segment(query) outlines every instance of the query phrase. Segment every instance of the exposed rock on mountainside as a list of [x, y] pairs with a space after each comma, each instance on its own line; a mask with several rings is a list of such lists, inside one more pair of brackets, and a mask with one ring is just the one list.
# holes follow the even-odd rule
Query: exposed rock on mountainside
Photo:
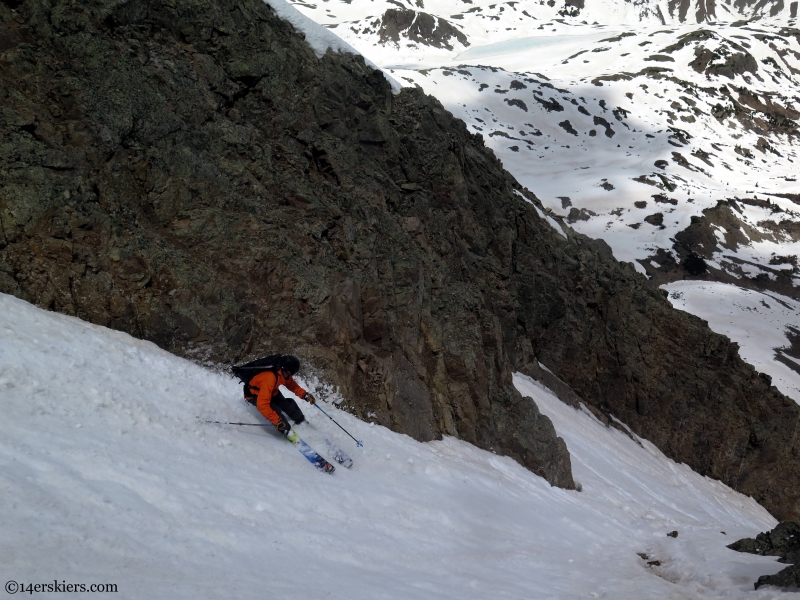
[[786, 336], [789, 342], [785, 347], [775, 349], [775, 359], [783, 364], [800, 373], [800, 330], [789, 325], [786, 332]]
[[741, 539], [727, 547], [737, 551], [768, 556], [780, 556], [778, 562], [791, 564], [791, 566], [771, 576], [761, 576], [754, 585], [756, 590], [763, 585], [772, 585], [780, 587], [792, 588], [796, 590], [800, 589], [800, 527], [797, 523], [789, 521], [780, 524], [770, 531], [758, 534], [756, 539], [749, 538]]
[[147, 338], [174, 352], [204, 360], [227, 362], [273, 351], [293, 349], [339, 386], [357, 414], [426, 441], [447, 433], [513, 457], [558, 486], [573, 487], [568, 454], [548, 419], [512, 389], [510, 373], [544, 364], [602, 413], [614, 415], [673, 457], [756, 498], [780, 518], [800, 517], [799, 407], [739, 358], [735, 346], [696, 318], [672, 309], [662, 293], [626, 264], [616, 263], [606, 243], [555, 231], [522, 196], [533, 202], [474, 134], [418, 89], [393, 96], [383, 76], [349, 54], [316, 58], [298, 35], [259, 1], [51, 3], [0, 4], [0, 218], [2, 223], [0, 289], [44, 306]]
[[[758, 18], [783, 14], [791, 18], [796, 18], [798, 10], [798, 2], [784, 2], [784, 0], [668, 0], [665, 11], [661, 11], [660, 3], [653, 0], [639, 0], [634, 2], [626, 1], [634, 5], [638, 18], [643, 21], [656, 20], [662, 24], [673, 23], [700, 23], [733, 18]], [[586, 17], [586, 0], [564, 0], [563, 7], [559, 14], [565, 17]], [[598, 0], [595, 5], [590, 1], [589, 14], [596, 14], [595, 10], [603, 8]]]
[[393, 41], [398, 43], [401, 35], [413, 42], [424, 44], [439, 48], [453, 49], [451, 39], [455, 39], [464, 46], [470, 46], [466, 36], [445, 19], [433, 16], [427, 13], [414, 11], [409, 9], [393, 9], [386, 10], [383, 16], [378, 31], [381, 42]]
[[[355, 35], [359, 39], [370, 38], [377, 44], [399, 49], [408, 46], [416, 48], [426, 47], [452, 51], [456, 48], [462, 50], [470, 45], [467, 37], [456, 25], [446, 18], [402, 7], [394, 7], [400, 3], [392, 2], [393, 6], [385, 10], [382, 15], [346, 22], [346, 29], [336, 29], [337, 33], [344, 35]], [[464, 15], [453, 15], [453, 18], [460, 19]], [[417, 6], [424, 5], [418, 1]], [[339, 25], [331, 25], [334, 29]]]
[[[753, 240], [779, 243], [784, 239], [800, 239], [800, 225], [794, 220], [789, 220], [786, 211], [766, 200], [743, 198], [719, 203], [716, 207], [703, 211], [703, 217], [693, 217], [691, 225], [676, 235], [672, 254], [659, 250], [645, 266], [654, 283], [660, 284], [685, 279], [689, 275], [733, 284], [750, 289], [773, 291], [795, 299], [800, 298], [800, 288], [794, 285], [794, 278], [798, 275], [797, 256], [774, 256], [769, 265], [755, 265], [735, 256], [735, 251], [741, 246], [745, 246]], [[755, 205], [772, 211], [774, 219], [761, 221], [758, 225], [770, 232], [765, 234], [741, 220], [742, 206]], [[689, 257], [699, 257], [704, 259], [702, 271], [694, 272], [687, 268]], [[711, 268], [706, 262], [716, 258], [718, 265]], [[754, 266], [760, 272], [754, 276], [748, 276]]]

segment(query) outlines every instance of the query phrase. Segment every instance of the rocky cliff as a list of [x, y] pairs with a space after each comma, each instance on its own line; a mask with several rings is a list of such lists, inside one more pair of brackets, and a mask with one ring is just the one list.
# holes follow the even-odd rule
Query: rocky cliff
[[394, 97], [383, 76], [352, 55], [315, 56], [299, 36], [259, 0], [57, 2], [4, 0], [0, 10], [0, 289], [43, 306], [125, 331], [197, 360], [222, 364], [273, 351], [294, 351], [340, 388], [357, 414], [426, 441], [447, 433], [512, 457], [558, 486], [573, 487], [568, 452], [547, 418], [512, 388], [510, 374], [517, 369], [536, 376], [542, 362], [599, 412], [616, 416], [673, 457], [754, 497], [780, 518], [800, 516], [798, 408], [739, 358], [735, 346], [696, 318], [672, 309], [662, 293], [627, 265], [615, 262], [606, 244], [570, 233], [568, 240], [537, 214], [534, 197], [516, 183], [482, 142], [431, 98], [409, 88]]
[[792, 565], [774, 574], [762, 576], [754, 583], [755, 589], [767, 585], [786, 588], [790, 591], [800, 591], [800, 526], [794, 522], [788, 521], [779, 524], [771, 531], [759, 533], [755, 539], [751, 538], [741, 539], [727, 546], [732, 550], [764, 556], [779, 556], [778, 563], [787, 563]]

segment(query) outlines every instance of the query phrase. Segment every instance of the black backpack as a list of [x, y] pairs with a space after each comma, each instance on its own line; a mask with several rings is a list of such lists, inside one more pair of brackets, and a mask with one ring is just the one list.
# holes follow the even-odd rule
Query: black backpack
[[251, 404], [256, 405], [257, 396], [249, 386], [249, 382], [257, 375], [267, 371], [271, 371], [277, 374], [282, 354], [276, 354], [255, 360], [245, 364], [231, 367], [231, 373], [243, 383], [244, 398]]

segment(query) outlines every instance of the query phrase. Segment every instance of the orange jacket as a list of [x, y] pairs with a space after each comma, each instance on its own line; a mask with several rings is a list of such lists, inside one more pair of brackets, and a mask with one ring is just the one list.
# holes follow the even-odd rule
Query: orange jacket
[[271, 401], [273, 397], [279, 393], [279, 386], [283, 385], [299, 397], [303, 397], [307, 392], [295, 382], [293, 378], [285, 379], [279, 369], [278, 375], [270, 371], [266, 371], [258, 374], [251, 379], [249, 385], [251, 390], [257, 394], [256, 408], [275, 426], [280, 420], [278, 413], [271, 408]]

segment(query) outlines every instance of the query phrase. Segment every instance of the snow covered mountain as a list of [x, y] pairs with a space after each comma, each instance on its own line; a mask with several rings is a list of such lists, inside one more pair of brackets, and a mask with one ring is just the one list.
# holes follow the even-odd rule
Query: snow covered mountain
[[[774, 26], [796, 27], [797, 6], [795, 2], [752, 0], [725, 0], [718, 2], [702, 0], [618, 0], [609, 2], [577, 0], [537, 0], [498, 2], [475, 0], [299, 0], [291, 2], [318, 23], [335, 30], [336, 34], [360, 49], [397, 45], [413, 49], [421, 46], [449, 50], [453, 50], [539, 35], [545, 35], [563, 28], [576, 33], [583, 26], [599, 28], [610, 26], [648, 27], [705, 24], [725, 24], [746, 25], [749, 21]], [[433, 51], [432, 56], [446, 56]]]
[[564, 0], [563, 6], [541, 3], [551, 10], [558, 8], [555, 16], [591, 21], [612, 22], [638, 20], [644, 22], [656, 22], [663, 24], [714, 22], [771, 17], [785, 20], [797, 18], [797, 3], [780, 0], [628, 0], [613, 2], [574, 0]]
[[[49, 581], [117, 586], [121, 597], [239, 597], [273, 594], [282, 598], [784, 598], [778, 590], [761, 589], [753, 595], [751, 584], [759, 575], [783, 569], [768, 558], [732, 553], [724, 547], [738, 537], [752, 536], [776, 523], [755, 501], [668, 459], [618, 421], [616, 428], [605, 427], [594, 415], [609, 419], [602, 411], [577, 410], [560, 402], [540, 384], [517, 374], [513, 384], [529, 399], [519, 397], [513, 423], [530, 414], [534, 401], [571, 455], [570, 484], [554, 487], [510, 459], [449, 437], [425, 445], [377, 425], [377, 414], [347, 401], [310, 377], [306, 385], [317, 392], [339, 421], [365, 441], [363, 450], [354, 449], [354, 469], [337, 471], [332, 478], [317, 472], [281, 437], [259, 428], [229, 429], [206, 421], [255, 421], [259, 417], [240, 399], [240, 388], [227, 378], [158, 350], [153, 344], [58, 314], [43, 312], [11, 296], [0, 295], [0, 476], [3, 482], [0, 546], [10, 582], [25, 585]], [[320, 247], [293, 236], [287, 244], [275, 235], [275, 223], [260, 220], [270, 200], [289, 211], [307, 211], [311, 195], [289, 186], [309, 178], [312, 167], [320, 178], [348, 178], [345, 144], [326, 146], [299, 125], [316, 116], [344, 138], [357, 131], [360, 142], [381, 143], [400, 130], [411, 141], [428, 108], [421, 93], [406, 93], [420, 100], [404, 115], [400, 102], [393, 106], [394, 125], [365, 93], [377, 89], [389, 97], [388, 85], [356, 59], [327, 57], [328, 65], [363, 78], [367, 85], [358, 89], [347, 77], [334, 78], [324, 95], [336, 95], [332, 110], [321, 101], [312, 110], [279, 112], [287, 97], [302, 104], [315, 89], [306, 81], [325, 81], [314, 72], [313, 54], [284, 26], [269, 29], [266, 17], [233, 2], [215, 15], [195, 15], [191, 25], [158, 31], [160, 5], [123, 4], [103, 18], [92, 18], [86, 8], [44, 5], [26, 16], [5, 9], [1, 41], [14, 80], [3, 92], [10, 107], [2, 113], [12, 143], [5, 144], [6, 164], [14, 166], [14, 191], [3, 198], [3, 251], [7, 261], [0, 276], [21, 296], [27, 289], [39, 304], [62, 311], [86, 310], [87, 317], [165, 343], [169, 334], [187, 335], [191, 343], [223, 331], [231, 347], [242, 344], [265, 313], [256, 314], [258, 305], [237, 287], [235, 302], [253, 312], [240, 324], [241, 314], [220, 310], [222, 293], [197, 289], [200, 276], [183, 279], [167, 267], [186, 268], [186, 256], [226, 266], [204, 278], [225, 286], [229, 272], [252, 273], [270, 292], [266, 306], [283, 330], [293, 320], [306, 332], [315, 300], [336, 297], [320, 319], [334, 327], [315, 331], [328, 353], [338, 339], [380, 342], [386, 321], [378, 290], [345, 280], [327, 292], [293, 298], [304, 282], [253, 266], [239, 255], [207, 260], [201, 244], [215, 237], [234, 250], [237, 238], [215, 224], [236, 215], [236, 204], [246, 204], [248, 190], [258, 194], [253, 213], [259, 218], [238, 219], [233, 228], [282, 246], [307, 250]], [[683, 436], [697, 441], [683, 459], [708, 470], [708, 449], [719, 438], [724, 460], [736, 460], [738, 481], [770, 472], [776, 478], [745, 481], [773, 506], [792, 493], [793, 467], [780, 471], [792, 448], [792, 417], [798, 409], [766, 384], [767, 378], [744, 368], [733, 345], [667, 306], [657, 291], [609, 258], [605, 245], [574, 236], [570, 223], [578, 230], [607, 218], [591, 195], [574, 192], [575, 199], [547, 194], [540, 181], [564, 185], [576, 174], [542, 158], [537, 176], [524, 179], [528, 161], [521, 161], [519, 177], [544, 200], [548, 215], [508, 194], [519, 207], [500, 198], [497, 205], [514, 206], [529, 238], [556, 240], [531, 257], [547, 256], [593, 274], [565, 301], [547, 278], [530, 276], [519, 315], [510, 314], [512, 324], [536, 317], [539, 307], [563, 321], [565, 302], [579, 303], [606, 319], [610, 310], [625, 314], [608, 328], [582, 329], [584, 349], [590, 333], [613, 343], [618, 364], [629, 355], [623, 328], [663, 341], [662, 331], [680, 329], [690, 349], [653, 344], [642, 353], [643, 364], [617, 375], [619, 384], [649, 388], [653, 363], [667, 368], [664, 380], [679, 382], [662, 406], [652, 389], [611, 388], [634, 403], [613, 413], [674, 425], [662, 416], [688, 399], [683, 407], [692, 410], [695, 384], [728, 376], [740, 386], [709, 398], [720, 404], [741, 399], [741, 390], [763, 390], [749, 395], [730, 410], [745, 426], [724, 422], [717, 411], [709, 430], [722, 423], [727, 435], [717, 438]], [[388, 53], [408, 49], [408, 63], [377, 61], [421, 86], [448, 88], [460, 76], [465, 88], [447, 103], [483, 111], [467, 123], [495, 143], [498, 154], [510, 165], [510, 158], [548, 152], [550, 144], [535, 144], [547, 136], [616, 164], [595, 186], [625, 202], [625, 176], [665, 197], [643, 200], [682, 208], [692, 184], [680, 169], [686, 156], [690, 132], [658, 131], [656, 121], [642, 138], [622, 99], [581, 93], [576, 82], [562, 84], [539, 73], [493, 65], [494, 58], [528, 52], [538, 41], [493, 40], [501, 45], [482, 49], [441, 16], [394, 13], [394, 29], [377, 45]], [[706, 29], [694, 28], [689, 68], [708, 77], [755, 77], [748, 53], [730, 53], [728, 47], [709, 51]], [[655, 242], [636, 263], [654, 277], [662, 277], [676, 305], [708, 306], [708, 298], [732, 295], [719, 283], [670, 280], [670, 268], [648, 271]], [[741, 335], [763, 334], [741, 353], [777, 343], [769, 327], [790, 325], [798, 304], [771, 291], [768, 300], [779, 307], [754, 327], [749, 322]], [[676, 83], [658, 70], [605, 73], [600, 62], [575, 56], [597, 72], [584, 76], [586, 89], [617, 92], [638, 76]], [[454, 361], [460, 354], [438, 343], [426, 321], [418, 323], [452, 379], [462, 383], [476, 363]], [[762, 111], [743, 101], [740, 89], [729, 90], [734, 118], [722, 115], [744, 131], [763, 126]], [[435, 220], [403, 215], [402, 230], [425, 246], [445, 238]], [[400, 289], [401, 304], [422, 311], [406, 299], [420, 297], [431, 287], [410, 265], [396, 271], [413, 293]], [[399, 167], [387, 178], [374, 173], [391, 203], [392, 194], [419, 193], [424, 186], [404, 179]], [[315, 447], [333, 432], [328, 421], [303, 404], [311, 425], [299, 429]], [[681, 55], [680, 37], [649, 29], [662, 51], [652, 56]], [[759, 292], [740, 291], [740, 315], [770, 308]], [[100, 22], [107, 31], [85, 61], [73, 53]], [[343, 219], [341, 259], [349, 261], [358, 232], [349, 217]], [[101, 129], [80, 121], [89, 100], [111, 117]], [[430, 136], [425, 142], [446, 144], [451, 120], [433, 101], [433, 118], [445, 135]], [[773, 127], [790, 141], [793, 124], [769, 122], [768, 144], [783, 153], [783, 138], [773, 136]], [[689, 220], [685, 245], [709, 243], [698, 226], [710, 213]], [[286, 129], [290, 135], [255, 144], [259, 135], [252, 122]], [[200, 106], [183, 102], [196, 97], [169, 86], [207, 81]], [[336, 120], [337, 103], [356, 105], [371, 120]], [[665, 147], [645, 160], [621, 145], [651, 142]], [[381, 373], [371, 355], [354, 354], [353, 372]], [[157, 245], [158, 256], [131, 230], [169, 232]], [[191, 144], [192, 123], [210, 127], [203, 136], [223, 149]], [[717, 306], [715, 328], [739, 332], [728, 311]], [[497, 346], [513, 330], [484, 329], [482, 344]], [[421, 63], [448, 53], [468, 56], [455, 67]], [[79, 161], [120, 144], [120, 150], [104, 154], [102, 167], [93, 171]], [[609, 273], [638, 280], [646, 290], [609, 285]], [[518, 297], [503, 295], [502, 285], [487, 294], [488, 301], [509, 307]], [[173, 150], [214, 162], [207, 171], [180, 160]], [[136, 100], [147, 100], [132, 108], [130, 124], [121, 108], [129, 98], [119, 90], [127, 85]], [[623, 26], [602, 44], [629, 43], [636, 34]], [[655, 235], [668, 225], [663, 212], [643, 220]], [[196, 210], [208, 198], [229, 202], [219, 212]], [[609, 238], [617, 254], [644, 242]], [[395, 297], [395, 249], [408, 256], [409, 246], [393, 245], [390, 278]], [[226, 190], [219, 169], [235, 173], [236, 189]], [[272, 54], [254, 54], [253, 59], [236, 45], [261, 50], [268, 38]], [[192, 174], [214, 172], [212, 188], [191, 179]], [[318, 239], [338, 236], [333, 222], [317, 229]], [[290, 214], [295, 235], [313, 219]], [[498, 99], [496, 106], [468, 105], [469, 97]], [[205, 27], [209, 18], [224, 14], [230, 20], [222, 27]], [[734, 223], [720, 225], [740, 247], [748, 244], [739, 240]], [[51, 47], [46, 44], [52, 25], [65, 32]], [[478, 227], [458, 226], [473, 247]], [[625, 316], [661, 312], [661, 323]], [[583, 36], [566, 18], [551, 25]], [[185, 253], [159, 254], [177, 239]], [[270, 185], [272, 164], [288, 176]], [[273, 156], [241, 169], [268, 147]], [[781, 364], [790, 368], [796, 348], [787, 348]], [[610, 300], [628, 292], [636, 302], [628, 305]], [[171, 198], [163, 193], [173, 184], [186, 194]], [[270, 255], [272, 268], [288, 261], [287, 255]], [[405, 403], [414, 390], [407, 384], [397, 397]], [[664, 443], [663, 431], [650, 429], [673, 454], [674, 442]], [[48, 67], [75, 78], [46, 77]], [[30, 155], [42, 159], [42, 168], [28, 168]], [[44, 215], [36, 214], [41, 198], [50, 202]], [[789, 98], [774, 96], [785, 110], [792, 110]], [[577, 359], [588, 378], [601, 376]], [[775, 383], [792, 386], [792, 371]], [[713, 206], [715, 219], [732, 203]], [[565, 112], [551, 128], [547, 115]], [[312, 204], [309, 213], [324, 213], [324, 204]], [[553, 250], [568, 245], [576, 258]], [[287, 304], [274, 302], [282, 286]], [[708, 367], [719, 358], [728, 371]], [[451, 318], [449, 324], [464, 330], [462, 319]], [[718, 260], [720, 273], [737, 274]], [[508, 186], [511, 177], [486, 180]], [[691, 371], [688, 383], [673, 372]], [[744, 146], [732, 153], [748, 161]], [[22, 65], [35, 65], [39, 80]], [[279, 70], [287, 63], [309, 68]], [[59, 93], [44, 92], [57, 80]], [[680, 146], [679, 157], [662, 152]], [[517, 250], [526, 242], [509, 236]], [[300, 93], [285, 92], [299, 81]], [[364, 94], [347, 94], [347, 84]], [[489, 156], [469, 146], [472, 156]], [[509, 265], [501, 263], [488, 272], [501, 271]], [[386, 238], [400, 227], [381, 230]], [[197, 7], [192, 2], [181, 7], [189, 12]], [[395, 402], [398, 415], [408, 405]], [[69, 128], [58, 119], [67, 112]], [[206, 326], [224, 316], [220, 327]], [[137, 214], [141, 197], [149, 200]]]
[[[686, 154], [670, 154], [690, 141], [686, 129], [642, 138], [671, 152], [650, 165], [630, 151], [641, 126], [615, 99], [582, 95], [579, 88], [612, 91], [636, 77], [577, 56], [598, 73], [569, 89], [533, 71], [474, 86], [473, 97], [498, 99], [466, 126], [415, 86], [395, 94], [383, 77], [351, 54], [322, 54], [259, 0], [167, 4], [158, 2], [57, 4], [28, 0], [14, 8], [0, 3], [2, 51], [0, 128], [6, 141], [0, 148], [0, 219], [2, 223], [0, 289], [38, 305], [130, 333], [186, 356], [219, 364], [290, 348], [340, 389], [356, 415], [423, 441], [452, 436], [513, 458], [558, 487], [576, 489], [567, 448], [550, 421], [512, 387], [513, 370], [544, 380], [542, 365], [562, 379], [605, 423], [617, 419], [673, 458], [754, 497], [778, 518], [797, 518], [800, 468], [794, 449], [800, 408], [739, 357], [739, 347], [698, 319], [679, 311], [629, 263], [617, 263], [608, 244], [575, 233], [609, 218], [586, 204], [591, 194], [619, 194], [614, 212], [631, 211], [648, 202], [686, 209], [695, 197], [676, 196]], [[706, 56], [706, 46], [686, 49], [680, 43], [710, 42], [705, 30], [694, 25], [689, 39], [666, 35], [654, 57], [692, 51], [709, 77], [756, 77], [747, 54]], [[451, 66], [396, 65], [394, 72], [446, 91], [456, 77], [495, 77], [512, 71], [502, 66]], [[616, 252], [638, 247], [630, 236], [646, 231], [655, 242], [636, 263], [646, 271], [659, 234], [667, 229], [665, 212], [649, 213], [609, 237]], [[585, 124], [585, 143], [600, 140], [588, 164], [581, 161], [566, 170], [544, 158], [552, 143], [535, 139], [563, 136], [565, 157], [579, 152]], [[451, 52], [490, 60], [519, 57], [533, 38]], [[715, 239], [708, 210], [674, 236], [699, 249]], [[484, 144], [478, 128], [511, 158], [526, 155], [518, 177], [544, 197], [542, 202], [521, 186]], [[770, 291], [769, 302], [747, 297], [742, 310], [789, 310], [766, 323], [790, 324], [795, 305]], [[567, 187], [579, 172], [594, 169], [588, 198], [546, 194], [545, 182]], [[625, 185], [601, 161], [611, 158], [652, 196], [626, 207]], [[704, 294], [677, 287], [670, 292], [673, 302], [690, 307]], [[679, 273], [706, 263], [696, 253], [672, 262]], [[502, 108], [510, 118], [533, 116], [512, 130], [499, 126]], [[636, 33], [601, 38], [601, 46], [630, 43]], [[781, 349], [781, 366], [791, 373], [796, 347]], [[469, 88], [447, 102], [466, 112]], [[310, 41], [328, 45], [318, 27], [304, 28]], [[743, 112], [736, 122], [763, 125]], [[653, 271], [669, 283], [670, 269]], [[529, 164], [540, 170], [525, 181]], [[792, 378], [774, 379], [784, 389]], [[704, 296], [721, 297], [717, 286]]]
[[[800, 320], [793, 301], [800, 298], [800, 193], [797, 146], [800, 139], [800, 32], [796, 27], [797, 3], [567, 2], [567, 7], [537, 2], [482, 3], [476, 2], [379, 3], [355, 2], [294, 3], [298, 9], [339, 35], [405, 85], [419, 85], [480, 134], [512, 174], [541, 200], [553, 221], [609, 243], [617, 259], [630, 262], [657, 283], [705, 280], [737, 286], [761, 295], [757, 310], [770, 319], [782, 321], [779, 345], [758, 346], [759, 368], [776, 376], [779, 388], [800, 402], [800, 388], [778, 373], [798, 372], [794, 327]], [[710, 321], [717, 308], [700, 303], [679, 305]], [[740, 313], [733, 296], [718, 296], [728, 314]], [[731, 335], [735, 342], [754, 345], [754, 336]], [[790, 318], [779, 317], [774, 311], [789, 310]]]
[[480, 0], [462, 0], [455, 2], [436, 0], [321, 0], [293, 0], [292, 4], [319, 23], [335, 30], [344, 40], [357, 36], [356, 47], [396, 43], [401, 40], [410, 46], [425, 45], [448, 50], [529, 36], [561, 24], [569, 26], [594, 25], [660, 26], [705, 23], [742, 23], [749, 21], [760, 21], [795, 27], [797, 16], [797, 2], [754, 0], [635, 0], [619, 0], [610, 2], [586, 0], [534, 0], [503, 2]]
[[[248, 598], [255, 597], [357, 599], [613, 598], [618, 599], [788, 599], [792, 594], [765, 587], [751, 591], [756, 578], [785, 568], [774, 558], [732, 552], [725, 545], [773, 527], [776, 521], [755, 501], [664, 457], [648, 442], [604, 426], [588, 413], [567, 406], [534, 381], [518, 375], [514, 384], [549, 416], [568, 445], [581, 491], [558, 489], [513, 461], [451, 438], [423, 444], [325, 404], [339, 422], [365, 441], [363, 449], [352, 448], [356, 465], [328, 475], [316, 471], [291, 445], [270, 430], [205, 424], [203, 420], [256, 422], [254, 410], [242, 401], [239, 386], [225, 375], [215, 374], [125, 334], [40, 309], [0, 293], [0, 528], [0, 551], [5, 579], [17, 583], [114, 584], [119, 598]], [[311, 443], [337, 432], [322, 415], [301, 401], [312, 426], [301, 431]], [[313, 380], [304, 382], [326, 400], [338, 400]]]

